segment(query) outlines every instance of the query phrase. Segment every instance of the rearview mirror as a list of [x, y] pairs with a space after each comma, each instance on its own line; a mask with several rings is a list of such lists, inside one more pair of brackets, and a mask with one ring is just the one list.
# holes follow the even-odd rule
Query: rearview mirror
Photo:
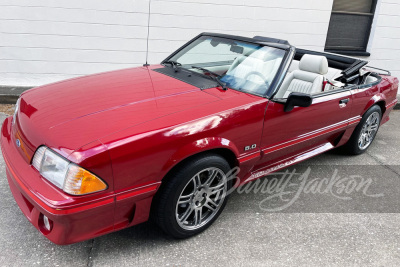
[[312, 99], [311, 95], [301, 93], [293, 92], [288, 96], [288, 97], [284, 107], [284, 111], [287, 112], [288, 112], [292, 111], [295, 106], [304, 107], [309, 107], [312, 103]]
[[242, 54], [243, 54], [244, 48], [241, 46], [236, 45], [232, 45], [230, 48], [230, 51], [235, 53]]

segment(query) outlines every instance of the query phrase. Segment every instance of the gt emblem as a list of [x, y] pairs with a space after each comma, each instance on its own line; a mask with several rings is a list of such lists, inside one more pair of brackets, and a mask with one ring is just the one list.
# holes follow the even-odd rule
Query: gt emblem
[[248, 146], [245, 147], [245, 151], [252, 150], [250, 149], [255, 149], [256, 148], [256, 144], [252, 144], [254, 145]]
[[20, 147], [21, 145], [21, 143], [19, 139], [16, 139], [16, 143], [17, 147]]

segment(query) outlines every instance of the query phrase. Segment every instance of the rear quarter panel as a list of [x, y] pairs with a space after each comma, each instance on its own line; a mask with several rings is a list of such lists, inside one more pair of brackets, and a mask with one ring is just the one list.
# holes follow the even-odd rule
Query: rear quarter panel
[[378, 103], [384, 107], [383, 113], [382, 122], [383, 123], [387, 121], [389, 117], [388, 116], [390, 112], [393, 108], [397, 101], [398, 79], [394, 77], [390, 76], [383, 76], [382, 74], [382, 79], [380, 83], [374, 86], [368, 88], [362, 89], [352, 89], [353, 98], [352, 113], [350, 117], [361, 116], [366, 112], [369, 108]]

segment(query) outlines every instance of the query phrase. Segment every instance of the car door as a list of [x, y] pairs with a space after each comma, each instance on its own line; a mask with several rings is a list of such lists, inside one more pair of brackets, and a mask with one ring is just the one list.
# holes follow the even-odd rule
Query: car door
[[312, 104], [308, 107], [295, 107], [292, 111], [284, 112], [284, 103], [279, 103], [275, 101], [271, 101], [268, 106], [265, 114], [261, 145], [261, 159], [253, 170], [258, 170], [287, 162], [293, 162], [293, 157], [298, 157], [302, 155], [311, 156], [315, 150], [314, 154], [320, 153], [333, 147], [348, 125], [352, 102], [351, 90], [334, 90], [313, 95]]

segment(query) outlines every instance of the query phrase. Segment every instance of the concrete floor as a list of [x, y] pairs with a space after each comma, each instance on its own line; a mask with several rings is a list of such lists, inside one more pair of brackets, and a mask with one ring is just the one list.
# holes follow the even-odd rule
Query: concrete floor
[[[321, 155], [290, 168], [298, 173], [304, 173], [310, 166], [311, 173], [309, 179], [331, 177], [335, 170], [339, 173], [340, 179], [350, 177], [354, 180], [363, 178], [371, 183], [365, 192], [362, 190], [343, 193], [338, 184], [328, 192], [312, 193], [310, 188], [299, 190], [301, 184], [293, 180], [290, 187], [283, 190], [288, 194], [281, 198], [273, 198], [269, 201], [262, 201], [278, 191], [268, 193], [264, 192], [233, 193], [226, 208], [218, 220], [206, 232], [187, 240], [174, 240], [165, 235], [154, 225], [147, 223], [81, 243], [67, 246], [57, 246], [46, 239], [30, 224], [19, 209], [10, 192], [5, 175], [4, 160], [0, 158], [0, 266], [182, 266], [209, 266], [213, 265], [230, 266], [325, 266], [400, 266], [400, 209], [398, 205], [400, 198], [400, 155], [399, 151], [400, 143], [399, 127], [400, 121], [400, 111], [394, 111], [389, 122], [381, 128], [374, 143], [365, 154], [358, 156], [347, 156], [334, 151]], [[294, 199], [293, 203], [279, 212], [268, 211], [278, 209]], [[261, 181], [272, 182], [274, 175]], [[0, 113], [0, 120], [4, 120], [5, 116]], [[295, 192], [302, 192], [298, 197]]]

